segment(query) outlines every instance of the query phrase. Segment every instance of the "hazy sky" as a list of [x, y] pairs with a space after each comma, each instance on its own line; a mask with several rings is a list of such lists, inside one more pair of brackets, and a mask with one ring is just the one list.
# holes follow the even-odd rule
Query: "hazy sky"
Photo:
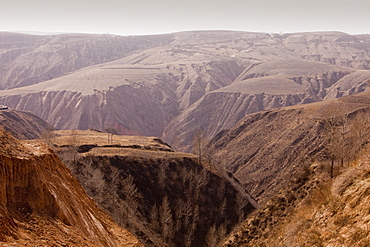
[[233, 30], [263, 32], [281, 32], [285, 33], [307, 31], [341, 31], [353, 34], [366, 33], [370, 34], [370, 0], [57, 0], [0, 0], [0, 31], [31, 31], [54, 32], [108, 33], [125, 35], [165, 33], [188, 30]]

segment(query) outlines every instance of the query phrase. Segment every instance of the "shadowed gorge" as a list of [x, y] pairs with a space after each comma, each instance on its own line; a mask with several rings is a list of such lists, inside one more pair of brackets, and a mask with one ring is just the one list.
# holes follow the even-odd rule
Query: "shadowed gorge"
[[[61, 148], [58, 153], [67, 166], [80, 181], [90, 196], [105, 210], [112, 216], [115, 221], [132, 232], [147, 246], [210, 246], [221, 241], [232, 230], [235, 225], [245, 219], [249, 213], [258, 206], [254, 200], [238, 181], [231, 177], [226, 177], [215, 170], [209, 170], [206, 164], [198, 164], [196, 155], [175, 152], [159, 142], [154, 142], [147, 137], [136, 137], [114, 136], [111, 145], [104, 145], [104, 139], [98, 139], [106, 133], [76, 131], [75, 138], [77, 145], [75, 150], [79, 151], [78, 145], [85, 145], [86, 140], [100, 140], [91, 150], [80, 154], [70, 148]], [[63, 134], [67, 132], [55, 131], [57, 136], [53, 143], [61, 144], [70, 137]], [[126, 138], [130, 138], [129, 142], [136, 145], [132, 146], [122, 145]], [[167, 150], [163, 148], [158, 148], [163, 145]]]

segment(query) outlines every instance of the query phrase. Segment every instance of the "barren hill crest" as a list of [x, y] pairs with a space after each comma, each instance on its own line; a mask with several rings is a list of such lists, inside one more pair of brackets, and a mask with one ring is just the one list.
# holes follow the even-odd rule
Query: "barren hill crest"
[[196, 129], [202, 129], [205, 135], [211, 138], [219, 131], [230, 127], [247, 114], [277, 107], [308, 103], [365, 91], [369, 77], [370, 57], [369, 53], [370, 39], [369, 35], [352, 35], [336, 32], [277, 34], [219, 31], [197, 31], [154, 36], [124, 37], [108, 35], [86, 35], [70, 34], [50, 36], [39, 36], [5, 33], [0, 33], [0, 59], [5, 66], [0, 71], [4, 90], [0, 92], [0, 103], [18, 110], [30, 110], [59, 129], [96, 129], [115, 128], [119, 133], [152, 136], [162, 136], [167, 142], [176, 144], [184, 150], [190, 150], [192, 136]]

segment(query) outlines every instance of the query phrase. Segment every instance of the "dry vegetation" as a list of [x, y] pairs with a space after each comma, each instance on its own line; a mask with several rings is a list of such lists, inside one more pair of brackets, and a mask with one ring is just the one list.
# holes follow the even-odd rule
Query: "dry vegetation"
[[370, 220], [369, 216], [370, 210], [370, 166], [369, 145], [370, 129], [369, 113], [367, 108], [350, 108], [342, 102], [335, 102], [331, 104], [326, 104], [319, 110], [323, 127], [323, 131], [325, 150], [317, 157], [319, 161], [310, 161], [305, 164], [303, 172], [299, 174], [283, 189], [268, 201], [264, 207], [257, 211], [233, 233], [231, 237], [225, 242], [224, 246], [344, 246], [370, 246]]
[[340, 175], [332, 180], [329, 175], [321, 177], [321, 181], [317, 180], [317, 167], [314, 173], [306, 174], [301, 178], [307, 181], [303, 184], [295, 183], [291, 190], [279, 194], [277, 198], [269, 202], [266, 207], [249, 220], [226, 243], [225, 246], [331, 246], [370, 246], [370, 231], [369, 205], [370, 195], [370, 161], [362, 161], [358, 165], [348, 168]]
[[122, 147], [142, 149], [147, 149], [168, 151], [172, 151], [170, 147], [159, 139], [155, 137], [136, 136], [122, 135], [118, 135], [110, 133], [93, 130], [58, 130], [57, 131], [53, 131], [44, 134], [44, 140], [48, 143], [60, 147], [65, 146], [69, 146], [94, 145], [97, 147]]

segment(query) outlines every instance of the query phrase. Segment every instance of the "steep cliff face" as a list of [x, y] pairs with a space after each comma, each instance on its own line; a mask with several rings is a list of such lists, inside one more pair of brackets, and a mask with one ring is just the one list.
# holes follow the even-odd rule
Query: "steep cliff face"
[[[146, 137], [130, 138], [132, 145], [123, 145], [123, 140], [129, 138], [124, 136], [114, 136], [113, 145], [103, 145], [100, 141], [92, 148], [81, 154], [75, 153], [69, 148], [60, 149], [59, 154], [64, 162], [83, 185], [89, 195], [121, 225], [126, 227], [140, 239], [147, 246], [213, 246], [221, 240], [258, 205], [245, 189], [232, 177], [225, 177], [213, 168], [207, 168], [207, 164], [202, 165], [197, 162], [198, 157], [188, 154], [174, 152], [170, 149], [158, 149], [159, 143], [153, 142]], [[82, 138], [84, 132], [79, 131], [75, 138], [80, 140], [78, 145], [83, 145], [87, 139]], [[55, 141], [59, 147], [63, 142], [58, 136]], [[101, 134], [94, 133], [96, 137]]]
[[6, 244], [24, 246], [31, 245], [54, 246], [66, 245], [81, 246], [142, 246], [130, 233], [119, 227], [104, 213], [96, 205], [86, 194], [81, 186], [59, 159], [44, 146], [38, 142], [28, 141], [21, 143], [5, 132], [1, 131], [0, 144], [1, 148], [0, 159], [1, 170], [0, 175], [0, 208], [1, 220], [0, 241]]

